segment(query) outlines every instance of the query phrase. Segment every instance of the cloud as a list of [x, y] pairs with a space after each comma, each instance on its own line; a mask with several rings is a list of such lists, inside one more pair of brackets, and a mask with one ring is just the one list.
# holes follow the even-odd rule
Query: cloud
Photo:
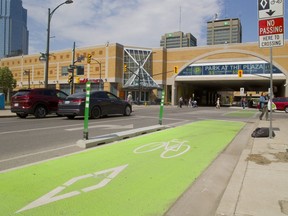
[[[128, 0], [124, 1], [114, 0], [87, 0], [83, 1], [75, 0], [73, 4], [64, 5], [58, 8], [53, 15], [51, 21], [51, 37], [55, 35], [55, 38], [51, 38], [50, 50], [59, 50], [72, 48], [74, 40], [77, 46], [91, 46], [101, 44], [105, 44], [108, 40], [112, 43], [116, 42], [125, 45], [148, 47], [159, 47], [161, 36], [167, 33], [181, 30], [185, 33], [191, 33], [197, 38], [199, 46], [206, 44], [206, 33], [207, 21], [212, 19], [215, 13], [220, 14], [223, 7], [222, 0], [203, 0], [199, 1], [191, 0], [140, 0]], [[46, 47], [48, 8], [52, 11], [55, 7], [63, 2], [63, 0], [48, 0], [44, 1], [34, 0], [22, 0], [24, 8], [28, 9], [28, 28], [30, 36], [29, 47], [29, 53], [44, 52]]]

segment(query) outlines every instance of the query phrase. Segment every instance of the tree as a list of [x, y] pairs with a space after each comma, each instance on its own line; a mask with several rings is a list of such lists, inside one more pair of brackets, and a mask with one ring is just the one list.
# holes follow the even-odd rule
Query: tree
[[1, 88], [7, 99], [8, 90], [9, 91], [16, 87], [16, 83], [17, 83], [16, 79], [13, 78], [13, 74], [12, 73], [8, 67], [3, 67], [5, 68], [0, 68], [0, 90]]

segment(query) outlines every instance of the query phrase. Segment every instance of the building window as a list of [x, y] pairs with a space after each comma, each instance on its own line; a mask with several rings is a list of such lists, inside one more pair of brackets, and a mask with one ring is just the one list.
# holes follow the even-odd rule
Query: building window
[[77, 65], [76, 75], [84, 75], [84, 66], [82, 65], [78, 66]]
[[63, 66], [61, 69], [61, 76], [68, 76], [68, 72], [69, 74], [68, 70], [68, 66]]

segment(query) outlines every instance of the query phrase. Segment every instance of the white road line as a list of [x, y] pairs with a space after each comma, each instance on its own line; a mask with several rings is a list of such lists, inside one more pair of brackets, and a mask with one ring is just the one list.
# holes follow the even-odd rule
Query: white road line
[[[84, 128], [84, 123], [78, 124], [67, 125], [57, 126], [50, 127], [38, 128], [28, 129], [22, 130], [8, 131], [4, 132], [0, 132], [0, 135], [15, 133], [20, 133], [32, 131], [38, 131], [52, 129], [69, 128], [83, 126]], [[117, 119], [113, 120], [101, 121], [100, 125], [101, 124], [106, 123], [104, 122], [108, 122], [110, 123], [114, 121], [119, 121], [119, 119]], [[98, 126], [99, 124], [99, 122], [91, 122], [90, 121], [89, 126], [97, 124]], [[131, 118], [127, 119], [121, 119], [121, 122], [128, 120], [131, 120]], [[140, 117], [136, 117], [134, 118], [138, 118]]]
[[15, 160], [27, 157], [34, 156], [36, 155], [45, 153], [50, 152], [56, 151], [72, 147], [76, 146], [76, 143], [75, 145], [71, 145], [63, 147], [51, 149], [49, 150], [41, 151], [33, 153], [23, 155], [7, 159], [1, 160], [0, 159], [0, 163], [9, 161], [14, 160]]

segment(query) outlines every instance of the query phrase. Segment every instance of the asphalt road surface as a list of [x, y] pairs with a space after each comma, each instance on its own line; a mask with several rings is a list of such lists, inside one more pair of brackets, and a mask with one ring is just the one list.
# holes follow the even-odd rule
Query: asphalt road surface
[[[15, 117], [1, 119], [0, 128], [0, 171], [11, 168], [71, 153], [78, 152], [84, 150], [75, 145], [77, 141], [83, 138], [83, 130], [84, 118], [80, 117], [70, 120], [64, 117], [57, 117], [52, 115], [42, 119], [37, 119], [30, 115], [27, 119], [22, 119]], [[160, 106], [133, 106], [134, 111], [131, 116], [116, 116], [98, 119], [89, 120], [89, 139], [97, 136], [139, 128], [155, 125], [159, 124], [159, 116]], [[181, 108], [170, 106], [165, 106], [164, 108], [162, 124], [172, 127], [189, 123], [195, 121], [206, 119], [210, 119], [237, 120], [246, 122], [251, 121], [255, 121], [255, 118], [234, 115], [230, 115], [242, 109], [238, 108], [222, 108], [218, 111], [213, 107], [200, 107], [196, 108], [186, 107]], [[251, 111], [256, 113], [256, 109]]]

